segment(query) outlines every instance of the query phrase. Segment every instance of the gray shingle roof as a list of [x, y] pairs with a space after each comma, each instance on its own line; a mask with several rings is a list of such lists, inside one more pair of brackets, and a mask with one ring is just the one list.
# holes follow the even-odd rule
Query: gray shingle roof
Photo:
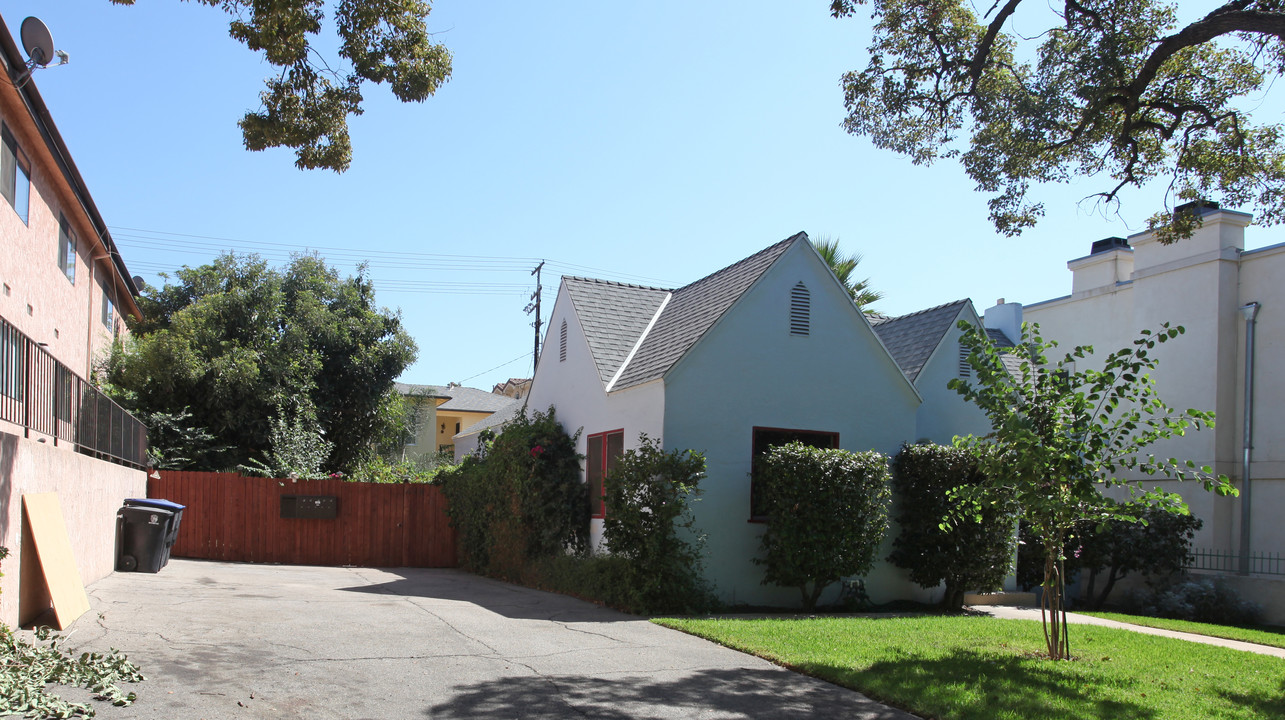
[[798, 233], [732, 265], [674, 291], [669, 303], [617, 382], [615, 388], [626, 388], [660, 378], [689, 351], [692, 347], [789, 247], [798, 242], [808, 242], [806, 233]]
[[[604, 386], [610, 382], [655, 314], [669, 291], [664, 289], [625, 284], [580, 277], [563, 277], [563, 284], [570, 296]], [[559, 328], [551, 328], [550, 332], [555, 338]]]
[[940, 343], [946, 332], [954, 326], [955, 319], [969, 300], [965, 299], [893, 318], [871, 318], [872, 325], [895, 360], [912, 383], [916, 381], [918, 375], [934, 350]]
[[487, 412], [494, 413], [505, 409], [514, 404], [521, 404], [520, 400], [474, 388], [458, 386], [423, 385], [400, 383], [395, 383], [396, 390], [403, 394], [421, 394], [430, 393], [435, 397], [445, 397], [450, 399], [438, 407], [438, 411], [475, 412]]
[[525, 409], [525, 402], [521, 400], [516, 400], [506, 408], [494, 413], [466, 428], [462, 432], [455, 434], [455, 438], [476, 434], [488, 429], [495, 428], [506, 424], [520, 414]]

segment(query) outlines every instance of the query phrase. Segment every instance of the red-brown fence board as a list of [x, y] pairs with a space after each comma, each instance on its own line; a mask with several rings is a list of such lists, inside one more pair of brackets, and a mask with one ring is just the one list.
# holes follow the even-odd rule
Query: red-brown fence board
[[[172, 556], [223, 561], [341, 566], [346, 565], [373, 567], [456, 567], [455, 531], [449, 527], [445, 499], [437, 486], [353, 483], [336, 480], [295, 481], [284, 479], [245, 477], [235, 473], [161, 471], [159, 478], [148, 479], [148, 497], [165, 499], [187, 506]], [[338, 497], [338, 517], [331, 519], [300, 519], [279, 517], [282, 495]]]

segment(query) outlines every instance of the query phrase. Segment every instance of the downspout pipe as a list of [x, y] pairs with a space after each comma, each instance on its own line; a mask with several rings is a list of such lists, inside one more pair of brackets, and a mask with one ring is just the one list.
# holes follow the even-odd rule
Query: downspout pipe
[[1241, 516], [1239, 554], [1239, 574], [1248, 575], [1250, 571], [1251, 529], [1251, 471], [1253, 428], [1253, 383], [1256, 317], [1261, 305], [1255, 301], [1239, 307], [1246, 324], [1243, 415], [1243, 439], [1240, 498]]

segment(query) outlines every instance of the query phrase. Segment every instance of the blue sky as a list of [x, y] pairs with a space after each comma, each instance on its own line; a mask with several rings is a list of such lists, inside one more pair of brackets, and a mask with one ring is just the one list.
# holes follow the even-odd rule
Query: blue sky
[[[368, 260], [381, 305], [399, 309], [421, 352], [403, 381], [442, 384], [453, 381], [479, 387], [531, 374], [532, 317], [522, 312], [535, 285], [529, 271], [543, 258], [546, 321], [562, 273], [665, 286], [683, 285], [799, 231], [840, 238], [845, 249], [865, 255], [859, 272], [886, 295], [875, 309], [898, 315], [970, 296], [981, 311], [1000, 297], [1030, 303], [1070, 292], [1066, 261], [1085, 254], [1092, 240], [1137, 232], [1162, 202], [1163, 186], [1129, 194], [1118, 217], [1077, 201], [1099, 187], [1086, 182], [1040, 190], [1048, 215], [1019, 238], [998, 237], [986, 218], [986, 200], [954, 163], [920, 167], [844, 132], [840, 74], [864, 66], [869, 21], [830, 19], [827, 2], [510, 3], [446, 0], [435, 3], [429, 26], [455, 55], [453, 79], [424, 104], [400, 104], [381, 86], [366, 86], [366, 113], [352, 121], [354, 164], [345, 174], [294, 169], [292, 151], [246, 152], [235, 121], [257, 106], [261, 82], [272, 69], [227, 35], [227, 17], [218, 10], [175, 0], [140, 0], [131, 8], [99, 0], [5, 0], [0, 7], [13, 34], [28, 13], [43, 18], [72, 63], [36, 72], [36, 82], [131, 270], [156, 285], [157, 273], [207, 262], [222, 250], [255, 251], [279, 265], [292, 253], [312, 247], [346, 274]], [[1275, 229], [1250, 229], [1250, 248], [1281, 240]]]

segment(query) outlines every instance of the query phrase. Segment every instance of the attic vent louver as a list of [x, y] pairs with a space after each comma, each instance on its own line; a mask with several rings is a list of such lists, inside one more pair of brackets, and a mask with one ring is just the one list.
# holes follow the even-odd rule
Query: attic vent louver
[[966, 379], [971, 377], [971, 366], [968, 361], [970, 350], [961, 344], [959, 347], [958, 360], [958, 374], [960, 378]]
[[810, 293], [802, 281], [795, 285], [791, 291], [790, 322], [790, 335], [806, 336], [810, 334]]
[[560, 362], [564, 362], [566, 360], [567, 350], [567, 323], [565, 319], [561, 321], [560, 332]]

